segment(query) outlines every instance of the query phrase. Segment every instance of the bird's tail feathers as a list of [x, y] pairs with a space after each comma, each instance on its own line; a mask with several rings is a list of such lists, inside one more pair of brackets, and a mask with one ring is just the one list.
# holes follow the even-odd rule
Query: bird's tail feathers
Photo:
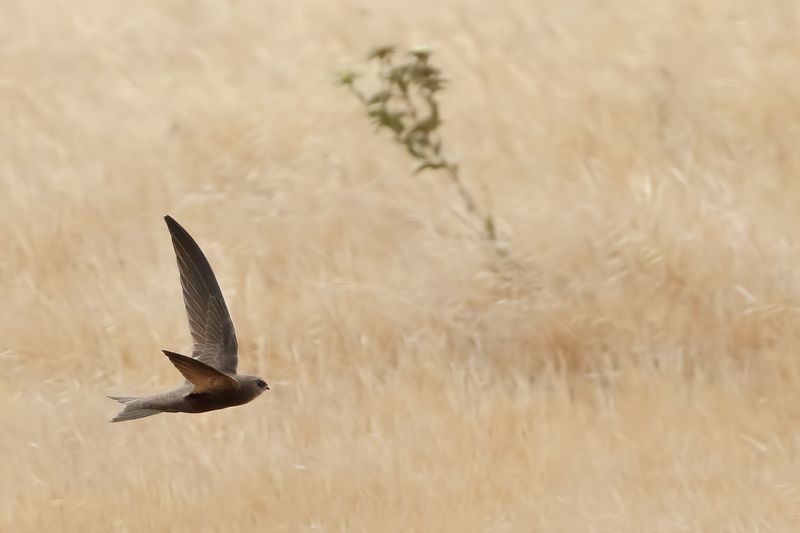
[[125, 406], [110, 422], [117, 422], [137, 419], [154, 415], [163, 412], [157, 409], [146, 408], [136, 404], [141, 399], [138, 397], [123, 397], [109, 396], [109, 398], [117, 401], [125, 405]]
[[119, 396], [109, 396], [107, 397], [111, 399], [127, 405], [132, 403], [139, 399], [139, 397]]

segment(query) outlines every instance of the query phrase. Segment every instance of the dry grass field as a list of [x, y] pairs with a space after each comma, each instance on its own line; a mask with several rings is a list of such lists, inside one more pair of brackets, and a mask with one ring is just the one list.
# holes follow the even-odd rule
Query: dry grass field
[[[2, 0], [0, 26], [0, 531], [131, 532], [159, 531], [492, 532], [800, 532], [800, 4], [792, 0], [566, 1], [562, 0], [202, 1]], [[362, 66], [365, 50], [383, 43], [429, 44], [451, 84], [443, 95], [445, 143], [481, 204], [494, 213], [511, 254], [503, 261], [466, 232], [458, 196], [442, 175], [411, 176], [409, 159], [384, 135], [376, 136], [356, 101], [332, 81], [338, 69]], [[106, 394], [142, 394], [170, 388], [181, 379], [159, 349], [190, 350], [173, 249], [161, 217], [169, 212], [196, 237], [217, 272], [240, 339], [240, 371], [266, 376], [273, 390], [247, 406], [200, 415], [166, 415], [109, 425], [119, 407]]]

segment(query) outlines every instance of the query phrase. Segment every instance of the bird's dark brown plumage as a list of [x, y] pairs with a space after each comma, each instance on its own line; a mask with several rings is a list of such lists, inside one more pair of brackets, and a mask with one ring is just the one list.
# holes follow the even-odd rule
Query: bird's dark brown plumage
[[193, 357], [223, 372], [236, 373], [238, 361], [238, 345], [233, 324], [216, 278], [206, 258], [192, 237], [171, 216], [166, 216], [165, 220], [170, 232], [179, 270], [185, 306], [191, 334], [194, 342]]

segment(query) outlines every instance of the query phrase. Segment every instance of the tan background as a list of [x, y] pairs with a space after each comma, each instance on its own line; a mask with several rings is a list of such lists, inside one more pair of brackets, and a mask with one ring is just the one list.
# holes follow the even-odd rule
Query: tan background
[[[0, 525], [2, 531], [332, 531], [761, 532], [800, 530], [800, 209], [800, 4], [726, 0], [628, 1], [541, 0], [228, 2], [160, 1], [125, 2], [5, 0], [0, 19]], [[411, 178], [404, 153], [370, 128], [357, 104], [331, 80], [340, 68], [359, 66], [368, 47], [386, 43], [430, 45], [451, 84], [443, 96], [446, 146], [481, 203], [494, 212], [515, 261], [503, 277], [491, 272], [492, 255], [462, 233], [457, 195], [439, 175]], [[170, 213], [196, 237], [217, 272], [240, 336], [241, 370], [266, 376], [273, 390], [249, 406], [202, 415], [164, 415], [114, 426], [107, 423], [119, 406], [104, 396], [164, 390], [181, 380], [159, 349], [189, 350], [174, 255], [161, 216]]]

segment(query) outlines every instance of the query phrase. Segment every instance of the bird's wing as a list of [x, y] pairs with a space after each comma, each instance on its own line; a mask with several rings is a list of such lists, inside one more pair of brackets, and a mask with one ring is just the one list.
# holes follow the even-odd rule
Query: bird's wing
[[165, 220], [170, 232], [176, 256], [190, 331], [194, 342], [193, 357], [222, 372], [236, 374], [238, 359], [238, 346], [234, 328], [221, 291], [214, 274], [206, 258], [192, 237], [171, 216], [166, 216]]
[[191, 393], [202, 393], [210, 390], [231, 389], [235, 389], [240, 387], [239, 383], [235, 378], [216, 369], [194, 358], [165, 350], [163, 352], [181, 373], [194, 387]]

